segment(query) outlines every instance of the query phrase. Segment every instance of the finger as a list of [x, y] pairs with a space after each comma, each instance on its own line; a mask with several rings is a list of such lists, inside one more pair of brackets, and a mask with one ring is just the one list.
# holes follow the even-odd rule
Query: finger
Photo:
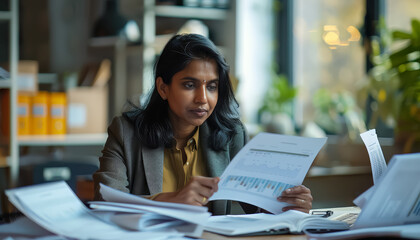
[[202, 184], [202, 182], [196, 180], [192, 180], [185, 188], [186, 191], [189, 192], [190, 195], [194, 196], [194, 201], [202, 202], [201, 201], [202, 197], [210, 198], [214, 193], [215, 192], [213, 188], [207, 186]]
[[307, 199], [292, 197], [281, 197], [277, 199], [279, 200], [279, 201], [291, 204], [297, 206], [305, 206], [310, 205], [308, 204], [312, 202]]
[[295, 201], [298, 199], [300, 199], [304, 200], [308, 202], [312, 202], [313, 200], [313, 199], [312, 195], [308, 194], [299, 194], [301, 195], [284, 196], [283, 195], [278, 197], [277, 199], [282, 202], [286, 202]]
[[201, 185], [211, 189], [215, 192], [218, 190], [218, 182], [221, 180], [217, 177], [211, 178], [209, 177], [196, 176], [192, 177], [191, 181], [193, 181], [197, 182]]
[[286, 207], [285, 207], [282, 209], [283, 211], [294, 210], [303, 212], [308, 213], [309, 213], [310, 209], [302, 208], [294, 206], [288, 206]]
[[282, 192], [282, 196], [294, 196], [302, 194], [311, 194], [311, 193], [310, 189], [303, 185], [299, 185], [291, 188], [287, 189], [286, 190]]
[[208, 202], [208, 198], [204, 196], [200, 196], [197, 201], [199, 204], [203, 206], [207, 204]]

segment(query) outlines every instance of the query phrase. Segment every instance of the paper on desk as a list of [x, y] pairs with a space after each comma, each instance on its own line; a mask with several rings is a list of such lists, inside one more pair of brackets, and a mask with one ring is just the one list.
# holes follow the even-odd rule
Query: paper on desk
[[0, 224], [0, 236], [5, 235], [13, 236], [14, 235], [23, 235], [27, 237], [37, 237], [53, 235], [52, 233], [46, 230], [26, 217], [25, 216], [21, 216], [14, 221], [10, 223], [4, 224]]
[[[177, 226], [173, 228], [188, 236], [197, 237], [201, 236], [206, 222], [211, 214], [208, 211], [207, 207], [194, 206], [185, 204], [162, 202], [154, 201], [113, 189], [105, 185], [101, 184], [100, 187], [100, 192], [102, 196], [106, 201], [96, 201], [90, 202], [90, 207], [98, 210], [119, 212], [132, 213], [154, 213], [155, 219], [160, 215], [162, 221], [167, 221], [168, 217], [179, 221], [171, 221]], [[124, 226], [128, 228], [133, 227], [131, 224], [123, 225], [129, 221], [121, 221], [121, 217], [119, 222], [120, 226]], [[139, 217], [138, 221], [140, 224], [141, 220]]]
[[260, 207], [276, 214], [281, 213], [283, 208], [289, 204], [278, 202], [277, 197], [281, 195], [282, 191], [291, 187], [302, 184], [304, 178], [317, 154], [325, 143], [328, 138], [313, 138], [266, 133], [260, 133], [247, 143], [235, 157], [223, 173], [219, 185], [219, 190], [208, 200], [215, 200], [226, 199], [244, 202]]
[[420, 223], [420, 153], [406, 154], [394, 155], [390, 162], [388, 169], [380, 181], [373, 189], [370, 197], [367, 201], [359, 216], [354, 224], [354, 228], [358, 228], [397, 225], [416, 223]]
[[305, 231], [306, 236], [307, 234], [307, 239], [312, 240], [331, 240], [350, 239], [381, 239], [380, 237], [388, 239], [400, 238], [407, 239], [420, 239], [420, 224], [412, 224], [410, 225], [403, 225], [383, 227], [364, 228], [360, 229], [344, 231], [335, 232], [327, 233], [316, 233]]
[[196, 206], [185, 204], [165, 202], [155, 201], [151, 200], [131, 194], [120, 191], [112, 188], [101, 183], [100, 184], [100, 192], [103, 199], [109, 202], [127, 203], [143, 205], [144, 206], [160, 207], [163, 208], [183, 210], [191, 212], [203, 212], [207, 213], [209, 208], [200, 206]]
[[374, 129], [370, 130], [360, 134], [361, 137], [367, 149], [369, 156], [371, 165], [374, 184], [378, 182], [380, 178], [386, 170], [387, 166], [386, 167], [386, 162], [377, 137], [376, 131], [377, 130]]
[[[176, 227], [173, 228], [180, 232], [181, 232], [188, 236], [199, 237], [201, 236], [204, 228], [204, 225], [207, 221], [210, 215], [211, 214], [207, 212], [203, 213], [193, 213], [183, 210], [164, 208], [134, 204], [125, 203], [107, 202], [90, 202], [90, 207], [98, 211], [110, 211], [122, 213], [155, 213], [161, 215], [163, 220], [167, 219], [167, 217], [173, 218], [180, 221], [174, 221]], [[128, 228], [133, 225], [129, 224], [130, 225], [124, 224], [128, 221], [123, 221], [119, 220], [119, 225]]]
[[27, 217], [47, 230], [58, 235], [79, 239], [166, 239], [172, 236], [180, 236], [180, 233], [170, 232], [138, 232], [128, 231], [102, 221], [93, 215], [76, 196], [65, 182], [61, 181], [30, 186], [8, 190], [6, 190], [6, 194], [11, 202]]

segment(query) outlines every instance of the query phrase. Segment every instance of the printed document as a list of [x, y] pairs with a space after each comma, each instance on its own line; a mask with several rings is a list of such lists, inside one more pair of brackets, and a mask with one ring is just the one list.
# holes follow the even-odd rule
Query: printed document
[[420, 153], [415, 153], [411, 154], [406, 154], [394, 155], [390, 162], [388, 169], [379, 183], [373, 189], [371, 194], [354, 225], [354, 228], [374, 227], [396, 225], [400, 225], [416, 223], [420, 223]]
[[113, 215], [110, 220], [120, 226], [129, 229], [141, 230], [166, 229], [174, 229], [188, 236], [197, 237], [201, 236], [205, 225], [210, 215], [207, 207], [196, 206], [184, 204], [176, 203], [154, 201], [117, 190], [100, 183], [100, 192], [102, 196], [106, 201], [94, 201], [90, 202], [90, 207], [99, 211], [106, 211], [120, 214]]
[[360, 134], [361, 137], [367, 149], [369, 156], [371, 164], [374, 184], [377, 184], [380, 178], [386, 170], [387, 166], [386, 167], [386, 162], [381, 148], [377, 137], [376, 131], [377, 130], [374, 129], [370, 130]]
[[328, 233], [317, 233], [305, 232], [309, 239], [319, 240], [336, 239], [350, 239], [372, 237], [399, 237], [413, 239], [420, 239], [420, 153], [412, 153], [410, 154], [402, 154], [394, 155], [390, 161], [387, 169], [379, 182], [369, 189], [369, 197], [365, 199], [366, 201], [363, 208], [351, 229], [347, 231]]
[[353, 202], [362, 209], [365, 203], [370, 197], [373, 191], [374, 186], [378, 183], [383, 174], [386, 172], [387, 168], [386, 162], [379, 142], [377, 136], [375, 128], [360, 134], [363, 141], [368, 152], [369, 157], [370, 161], [374, 185], [356, 198]]
[[59, 235], [77, 239], [166, 239], [172, 236], [181, 236], [181, 234], [174, 232], [139, 232], [129, 231], [107, 223], [94, 216], [92, 212], [81, 202], [67, 184], [63, 181], [30, 186], [6, 190], [6, 194], [11, 202], [26, 216], [34, 222], [41, 226], [52, 233]]
[[260, 133], [250, 140], [234, 158], [222, 175], [219, 184], [219, 190], [208, 200], [219, 200], [223, 199], [234, 200], [248, 203], [262, 208], [275, 214], [281, 213], [283, 208], [289, 204], [277, 201], [277, 197], [286, 189], [302, 184], [303, 180], [316, 156], [328, 138], [312, 138], [295, 136], [291, 136], [269, 133]]

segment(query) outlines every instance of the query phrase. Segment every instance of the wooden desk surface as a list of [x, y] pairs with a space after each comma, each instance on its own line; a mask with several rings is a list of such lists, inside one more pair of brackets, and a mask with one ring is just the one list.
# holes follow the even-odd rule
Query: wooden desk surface
[[202, 236], [203, 239], [210, 240], [254, 240], [259, 239], [266, 240], [264, 239], [277, 240], [307, 240], [307, 239], [306, 235], [277, 235], [259, 236], [239, 237], [229, 237], [213, 233], [208, 232], [204, 232]]

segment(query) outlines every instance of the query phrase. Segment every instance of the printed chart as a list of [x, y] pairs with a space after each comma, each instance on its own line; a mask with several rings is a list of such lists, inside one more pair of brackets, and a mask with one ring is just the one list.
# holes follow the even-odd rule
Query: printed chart
[[281, 182], [278, 182], [260, 178], [241, 176], [236, 176], [230, 175], [221, 182], [221, 185], [223, 188], [235, 191], [235, 190], [240, 191], [246, 191], [249, 193], [257, 193], [261, 196], [265, 196], [271, 198], [280, 196], [282, 192], [286, 189], [293, 187], [294, 185], [289, 184]]

